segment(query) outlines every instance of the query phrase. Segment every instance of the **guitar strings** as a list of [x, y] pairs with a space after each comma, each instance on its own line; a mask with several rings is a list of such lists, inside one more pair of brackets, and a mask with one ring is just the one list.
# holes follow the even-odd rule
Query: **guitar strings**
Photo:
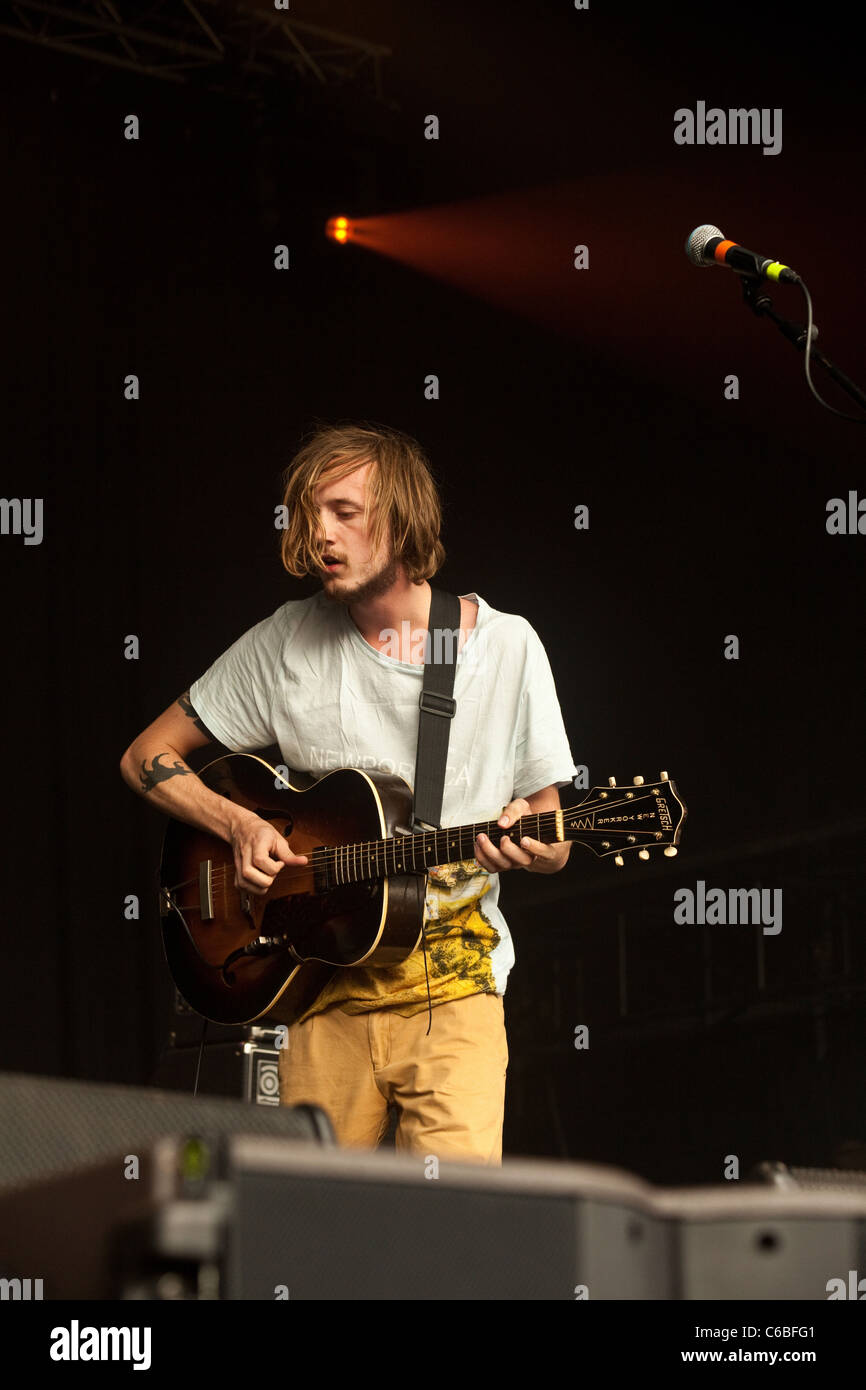
[[[413, 857], [416, 849], [423, 850], [426, 837], [452, 833], [448, 827], [438, 830], [365, 842], [355, 842], [342, 846], [320, 846], [311, 851], [306, 866], [284, 866], [283, 880], [309, 875], [311, 870], [337, 868], [338, 858], [345, 855], [340, 867], [350, 873], [366, 855], [369, 867], [374, 854], [377, 868], [379, 853], [383, 848], [386, 856], [390, 845], [412, 851]], [[585, 815], [599, 808], [599, 802], [588, 807], [585, 803], [572, 808], [529, 813], [510, 828], [498, 827], [511, 836], [523, 820], [537, 820], [538, 830], [555, 827], [557, 817], [581, 813]], [[235, 873], [234, 866], [217, 866], [211, 876], [211, 883], [220, 886], [226, 874]], [[618, 801], [607, 800], [603, 809], [609, 811], [636, 802], [633, 796]], [[455, 831], [471, 829], [473, 842], [480, 826], [491, 826], [493, 821], [475, 823], [470, 827], [454, 827]], [[195, 877], [172, 886], [169, 892], [175, 892], [185, 887], [196, 885], [198, 881]], [[598, 835], [620, 833], [613, 827], [603, 830], [591, 827], [585, 832]], [[404, 865], [408, 856], [405, 851], [402, 855]], [[647, 787], [644, 796], [654, 789]]]
[[[310, 868], [336, 866], [338, 858], [343, 857], [346, 867], [366, 858], [369, 864], [373, 859], [378, 864], [379, 855], [384, 851], [383, 858], [399, 849], [403, 864], [416, 851], [425, 852], [424, 840], [429, 836], [450, 833], [447, 829], [434, 832], [425, 832], [414, 835], [395, 837], [363, 842], [353, 842], [340, 846], [319, 846], [310, 852], [311, 865], [302, 866], [302, 872], [308, 873]], [[538, 829], [555, 826], [556, 812], [543, 812], [538, 814]], [[456, 831], [471, 829], [473, 843], [480, 826], [489, 826], [492, 822], [481, 822], [470, 827], [456, 827]], [[227, 868], [216, 869], [214, 873], [227, 872]], [[507, 833], [513, 834], [515, 827], [511, 827]], [[524, 819], [537, 819], [535, 814]]]
[[[365, 842], [353, 842], [346, 846], [328, 846], [316, 847], [308, 857], [310, 862], [303, 866], [285, 866], [281, 880], [308, 875], [311, 869], [337, 867], [338, 855], [346, 854], [345, 868], [356, 867], [358, 859], [366, 856], [369, 865], [374, 856], [378, 868], [378, 857], [383, 847], [386, 855], [390, 846], [423, 851], [426, 836], [449, 833], [447, 829]], [[555, 826], [557, 811], [530, 813], [521, 819], [538, 820], [538, 829]], [[224, 876], [235, 871], [233, 866], [224, 865], [213, 869], [210, 883], [220, 885]], [[186, 887], [197, 885], [198, 879], [192, 878], [173, 885], [170, 891], [174, 892]], [[492, 824], [492, 822], [480, 822], [470, 827], [455, 827], [456, 830], [471, 828], [473, 842], [478, 827]], [[405, 864], [408, 855], [404, 852], [401, 856]], [[515, 827], [511, 826], [508, 833], [513, 834]], [[353, 863], [348, 862], [350, 855]]]

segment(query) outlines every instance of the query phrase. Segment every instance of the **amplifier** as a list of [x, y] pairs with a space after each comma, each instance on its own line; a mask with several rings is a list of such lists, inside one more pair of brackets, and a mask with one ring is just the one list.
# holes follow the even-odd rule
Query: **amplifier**
[[[230, 1097], [261, 1105], [278, 1106], [279, 1099], [277, 1028], [246, 1026], [235, 1040], [206, 1042], [201, 1052], [198, 1094]], [[151, 1079], [152, 1085], [171, 1090], [193, 1092], [200, 1047], [188, 1046], [169, 1046], [161, 1055]]]
[[[18, 1290], [38, 1279], [46, 1299], [413, 1300], [815, 1300], [859, 1297], [859, 1278], [866, 1280], [866, 1193], [786, 1190], [736, 1183], [689, 1189], [655, 1188], [630, 1173], [599, 1165], [508, 1160], [499, 1168], [329, 1147], [276, 1136], [224, 1134], [202, 1146], [198, 1126], [169, 1133], [141, 1153], [141, 1182], [125, 1181], [122, 1147], [107, 1163], [0, 1195], [0, 1275]], [[255, 1120], [277, 1119], [282, 1113], [241, 1106]]]
[[326, 1113], [317, 1106], [262, 1106], [216, 1097], [183, 1095], [167, 1090], [103, 1084], [10, 1073], [0, 1075], [0, 1189], [29, 1183], [41, 1176], [72, 1172], [114, 1154], [139, 1155], [161, 1136], [182, 1133], [215, 1144], [222, 1136], [251, 1134], [289, 1137], [319, 1145], [335, 1145], [334, 1132]]
[[866, 1193], [866, 1171], [850, 1168], [819, 1168], [788, 1165], [780, 1161], [766, 1160], [754, 1166], [749, 1175], [752, 1181], [785, 1190], [803, 1190]]

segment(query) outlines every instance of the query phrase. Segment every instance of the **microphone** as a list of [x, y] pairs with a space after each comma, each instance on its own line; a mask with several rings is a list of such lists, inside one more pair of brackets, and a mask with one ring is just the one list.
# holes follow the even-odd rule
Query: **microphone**
[[698, 267], [714, 264], [729, 267], [739, 274], [753, 278], [794, 283], [801, 283], [799, 275], [789, 267], [775, 260], [761, 256], [724, 237], [718, 228], [707, 223], [696, 228], [687, 239], [685, 246], [686, 253], [691, 262]]

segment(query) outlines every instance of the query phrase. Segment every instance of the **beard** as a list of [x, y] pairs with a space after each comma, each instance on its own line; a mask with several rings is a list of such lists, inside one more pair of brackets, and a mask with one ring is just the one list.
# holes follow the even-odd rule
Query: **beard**
[[379, 598], [393, 586], [399, 575], [399, 560], [393, 554], [380, 571], [351, 587], [325, 587], [324, 592], [327, 598], [336, 603], [347, 606]]

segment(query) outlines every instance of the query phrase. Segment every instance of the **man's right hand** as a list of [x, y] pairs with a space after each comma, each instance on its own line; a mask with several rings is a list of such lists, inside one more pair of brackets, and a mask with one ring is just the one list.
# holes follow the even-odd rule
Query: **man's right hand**
[[235, 883], [237, 887], [261, 896], [267, 893], [277, 875], [285, 865], [307, 865], [308, 856], [293, 854], [287, 840], [268, 822], [250, 812], [232, 826], [231, 840], [236, 870]]

